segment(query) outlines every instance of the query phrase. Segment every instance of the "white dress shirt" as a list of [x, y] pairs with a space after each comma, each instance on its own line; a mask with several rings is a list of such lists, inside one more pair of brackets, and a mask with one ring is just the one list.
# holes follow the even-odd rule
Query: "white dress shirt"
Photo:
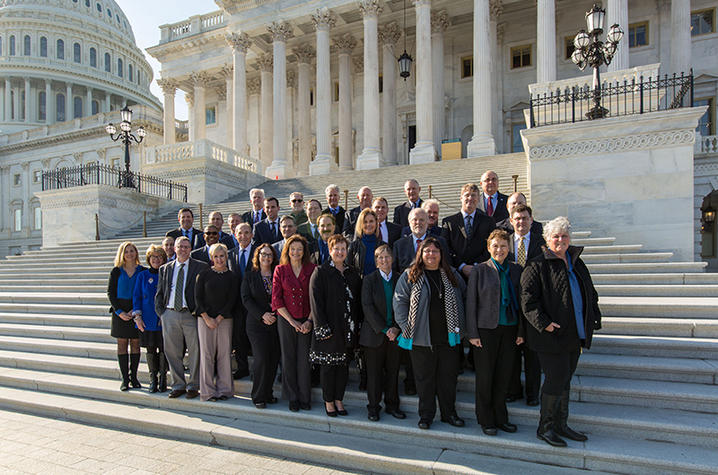
[[392, 275], [392, 271], [390, 270], [389, 274], [384, 273], [380, 268], [379, 270], [381, 275], [384, 280], [388, 282], [391, 281]]
[[[513, 250], [515, 261], [515, 263], [518, 258], [518, 250], [521, 238], [515, 231], [512, 236], [513, 238]], [[526, 253], [526, 257], [528, 261], [528, 251], [530, 240], [530, 231], [523, 237], [524, 241], [524, 246]]]
[[386, 243], [389, 243], [388, 230], [386, 219], [379, 224], [380, 234], [381, 240]]
[[[176, 261], [174, 265], [174, 271], [172, 277], [172, 282], [170, 294], [169, 293], [167, 308], [172, 309], [174, 308], [175, 292], [179, 270], [182, 264], [184, 264], [184, 276], [183, 289], [186, 289], [187, 282], [188, 270], [189, 259], [182, 263]], [[182, 306], [187, 308], [186, 296], [183, 291], [182, 300]]]
[[413, 234], [411, 235], [413, 240], [413, 244], [414, 252], [416, 252], [417, 248], [417, 240], [421, 238], [422, 242], [427, 239], [427, 233], [425, 233], [422, 237], [418, 238]]

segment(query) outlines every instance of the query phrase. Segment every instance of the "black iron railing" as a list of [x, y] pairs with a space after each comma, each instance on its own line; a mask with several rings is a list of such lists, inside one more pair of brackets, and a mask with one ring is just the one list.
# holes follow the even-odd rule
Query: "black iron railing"
[[80, 166], [63, 168], [42, 172], [42, 191], [62, 189], [87, 185], [104, 185], [121, 188], [131, 188], [138, 192], [150, 195], [178, 201], [187, 202], [187, 186], [152, 176], [131, 172], [96, 163], [90, 163]]
[[[616, 117], [693, 106], [693, 70], [689, 74], [673, 75], [646, 79], [642, 76], [636, 80], [608, 83], [604, 82], [601, 88], [601, 105], [609, 110], [607, 117]], [[594, 105], [594, 90], [590, 84], [573, 87], [532, 96], [530, 100], [530, 122], [532, 127], [592, 120], [586, 115]]]

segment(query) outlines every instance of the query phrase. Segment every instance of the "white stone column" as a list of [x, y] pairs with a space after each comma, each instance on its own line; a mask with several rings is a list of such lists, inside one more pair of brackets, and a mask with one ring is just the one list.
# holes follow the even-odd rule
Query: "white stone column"
[[93, 97], [92, 92], [92, 88], [88, 86], [87, 88], [86, 86], [86, 93], [85, 116], [88, 117], [92, 116], [92, 103]]
[[194, 140], [206, 139], [206, 87], [209, 82], [209, 76], [203, 71], [190, 73], [190, 80], [193, 85], [194, 101], [194, 115], [195, 135]]
[[67, 82], [66, 86], [65, 109], [65, 121], [73, 120], [74, 116], [74, 110], [73, 89], [73, 85]]
[[309, 168], [311, 161], [312, 146], [311, 129], [310, 92], [311, 63], [315, 56], [314, 49], [307, 43], [301, 45], [293, 50], [298, 62], [297, 107], [298, 136], [299, 142], [299, 155], [297, 175], [304, 176], [309, 175]]
[[287, 136], [286, 97], [287, 88], [286, 73], [286, 41], [292, 37], [292, 27], [286, 22], [273, 22], [268, 28], [273, 40], [273, 155], [271, 164], [265, 171], [266, 177], [282, 179], [292, 176], [291, 164], [287, 161]]
[[45, 80], [45, 92], [46, 102], [45, 106], [46, 116], [46, 125], [51, 125], [56, 122], [55, 99], [53, 92], [51, 80]]
[[185, 92], [185, 99], [188, 109], [188, 141], [192, 142], [197, 139], [196, 122], [196, 116], [194, 108], [194, 92]]
[[232, 103], [231, 107], [232, 113], [232, 147], [239, 153], [248, 156], [247, 125], [247, 102], [246, 79], [246, 54], [252, 43], [249, 37], [246, 33], [233, 33], [227, 36], [227, 40], [232, 48], [233, 56]]
[[[679, 75], [682, 73], [689, 74], [691, 66], [691, 57], [692, 41], [690, 29], [691, 14], [690, 11], [691, 7], [690, 0], [671, 0], [671, 46], [670, 62], [671, 68], [670, 72]], [[625, 38], [622, 42], [628, 41]]]
[[25, 100], [24, 109], [24, 116], [25, 114], [24, 121], [27, 122], [31, 122], [31, 87], [30, 78], [24, 78], [24, 96]]
[[607, 6], [605, 28], [606, 32], [613, 24], [617, 24], [627, 33], [619, 44], [611, 63], [607, 68], [608, 71], [616, 71], [630, 68], [629, 54], [628, 33], [629, 20], [628, 19], [628, 0], [607, 0]]
[[226, 136], [226, 146], [230, 148], [234, 148], [234, 134], [233, 99], [233, 65], [229, 64], [225, 64], [220, 71], [220, 76], [225, 79], [225, 84], [220, 87], [225, 101], [225, 120], [226, 126], [225, 130]]
[[[416, 145], [410, 152], [410, 164], [434, 162], [436, 153], [433, 138], [434, 131], [432, 118], [433, 97], [431, 27], [431, 0], [415, 0], [416, 16]], [[486, 0], [481, 0], [482, 4]]]
[[[492, 133], [492, 120], [491, 107], [486, 107], [492, 103], [491, 96], [491, 72], [489, 68], [477, 63], [474, 68], [473, 83], [473, 136], [467, 147], [467, 157], [473, 157], [495, 155], [495, 145]], [[491, 42], [489, 28], [489, 5], [487, 0], [474, 0], [473, 45], [473, 57], [479, 61], [483, 58], [490, 58], [491, 50]]]
[[338, 131], [339, 165], [339, 170], [350, 170], [353, 168], [352, 123], [352, 80], [351, 65], [352, 61], [351, 54], [357, 43], [356, 39], [349, 33], [334, 39], [334, 50], [338, 55], [339, 77]]
[[357, 169], [371, 169], [383, 166], [383, 161], [380, 137], [381, 126], [380, 105], [380, 98], [378, 86], [379, 67], [378, 52], [378, 16], [383, 9], [377, 0], [359, 0], [359, 8], [363, 17], [364, 36], [363, 61], [364, 65], [363, 86], [363, 149], [361, 154], [357, 159]]
[[399, 25], [395, 22], [390, 22], [380, 29], [378, 38], [381, 45], [382, 55], [383, 84], [382, 101], [382, 149], [385, 166], [397, 165], [397, 121], [396, 98], [396, 83], [398, 75], [397, 61], [394, 50], [394, 46], [399, 40], [402, 34]]
[[296, 133], [296, 98], [297, 76], [295, 71], [291, 70], [287, 70], [286, 104], [285, 111], [286, 121], [286, 142], [285, 146], [288, 165], [292, 173], [292, 176], [296, 176], [296, 170], [297, 164], [295, 159], [294, 148]]
[[176, 80], [168, 79], [158, 79], [157, 82], [161, 88], [164, 96], [163, 129], [163, 143], [166, 145], [176, 143], [175, 122], [175, 98], [177, 86]]
[[105, 108], [104, 112], [107, 113], [111, 112], [111, 93], [109, 92], [105, 92]]
[[433, 89], [432, 93], [433, 135], [433, 141], [435, 145], [438, 157], [441, 157], [441, 147], [442, 141], [445, 137], [445, 101], [444, 76], [445, 72], [444, 63], [444, 33], [449, 25], [449, 18], [445, 9], [440, 11], [432, 13], [431, 19], [432, 37], [432, 66], [433, 74], [432, 81]]
[[503, 11], [502, 0], [490, 0], [489, 8], [490, 10], [490, 22], [491, 60], [490, 62], [493, 94], [492, 95], [492, 133], [495, 138], [496, 153], [503, 153], [504, 147], [503, 142], [503, 133], [504, 129], [503, 124], [503, 56], [501, 53], [501, 44], [503, 40], [504, 24], [498, 25], [498, 19]]
[[259, 150], [260, 136], [260, 100], [259, 96], [261, 88], [261, 83], [259, 78], [252, 78], [247, 81], [247, 93], [248, 97], [247, 106], [247, 136], [249, 155], [252, 159], [260, 160]]
[[331, 86], [330, 63], [330, 44], [329, 33], [330, 29], [336, 22], [334, 15], [328, 8], [324, 7], [319, 9], [311, 16], [316, 30], [316, 59], [317, 64], [315, 97], [316, 101], [316, 135], [317, 153], [315, 159], [310, 165], [310, 175], [327, 174], [334, 167], [330, 148], [331, 140]]
[[537, 82], [540, 83], [552, 81], [556, 80], [556, 37], [555, 14], [555, 0], [537, 0], [537, 43], [536, 50], [537, 64]]
[[260, 159], [265, 169], [271, 165], [273, 156], [273, 116], [272, 79], [273, 59], [271, 54], [264, 54], [258, 58], [258, 62], [260, 70], [261, 84], [260, 100], [261, 104], [260, 111], [260, 142], [259, 146], [260, 152]]
[[[9, 221], [9, 194], [10, 186], [8, 178], [10, 169], [9, 164], [5, 166], [0, 166], [0, 185], [3, 189], [0, 189], [0, 230], [5, 234], [9, 232], [10, 225]], [[7, 92], [7, 83], [5, 89]]]
[[4, 114], [6, 122], [12, 122], [12, 84], [10, 78], [5, 78], [4, 97]]

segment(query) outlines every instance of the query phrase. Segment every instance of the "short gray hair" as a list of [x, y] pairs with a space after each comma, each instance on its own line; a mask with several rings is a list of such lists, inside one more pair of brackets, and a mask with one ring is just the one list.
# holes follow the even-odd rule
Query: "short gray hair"
[[265, 194], [264, 189], [260, 188], [253, 188], [249, 191], [249, 195], [250, 199], [255, 192], [257, 192], [261, 193], [263, 199]]
[[338, 185], [334, 184], [329, 184], [325, 189], [325, 195], [329, 194], [330, 191], [335, 190], [340, 193], [340, 189]]
[[435, 199], [431, 198], [429, 199], [423, 200], [421, 208], [427, 211], [429, 207], [434, 205], [439, 206], [440, 206], [440, 202]]
[[563, 216], [559, 216], [548, 222], [544, 225], [543, 230], [543, 236], [546, 241], [549, 241], [550, 236], [558, 232], [564, 232], [570, 235], [570, 229], [571, 227], [570, 222], [567, 218]]

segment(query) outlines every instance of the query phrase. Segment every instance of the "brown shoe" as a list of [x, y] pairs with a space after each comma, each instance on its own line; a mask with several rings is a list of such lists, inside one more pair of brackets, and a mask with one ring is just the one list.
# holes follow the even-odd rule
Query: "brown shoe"
[[169, 393], [168, 398], [174, 399], [179, 397], [186, 393], [187, 392], [183, 389], [175, 389], [177, 390], [173, 390]]
[[188, 399], [193, 399], [199, 396], [199, 392], [198, 390], [190, 389], [191, 390], [187, 390], [186, 397]]

